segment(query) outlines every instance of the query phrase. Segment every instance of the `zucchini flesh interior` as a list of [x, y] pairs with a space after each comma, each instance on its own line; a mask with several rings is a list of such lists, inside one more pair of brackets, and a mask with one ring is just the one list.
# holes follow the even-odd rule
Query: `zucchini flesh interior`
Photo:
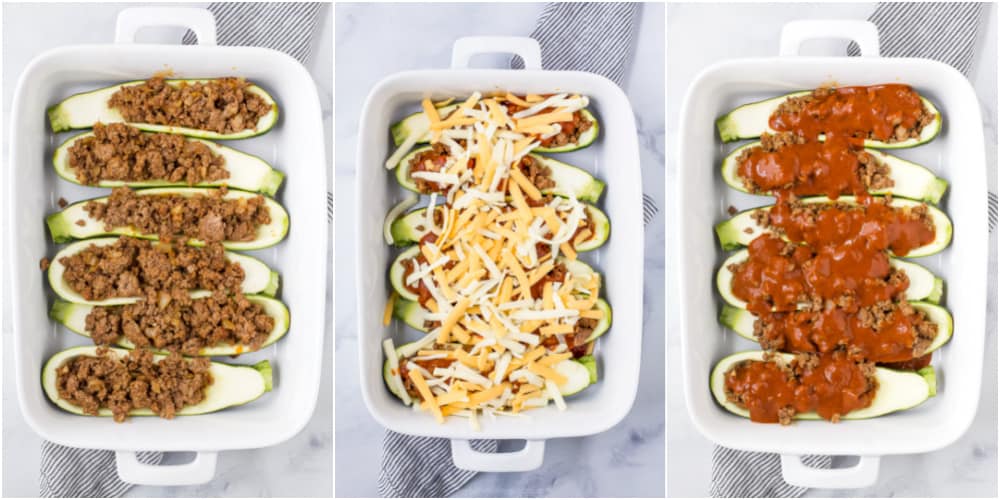
[[[53, 303], [49, 316], [63, 325], [71, 331], [83, 336], [91, 337], [86, 327], [86, 319], [95, 306], [86, 304], [78, 304], [58, 300]], [[283, 303], [273, 298], [263, 296], [247, 295], [248, 300], [261, 306], [267, 315], [274, 319], [275, 323], [273, 328], [268, 337], [260, 347], [262, 349], [278, 341], [287, 333], [289, 324], [289, 311]], [[206, 347], [197, 352], [199, 356], [233, 356], [254, 351], [250, 346], [242, 345], [221, 344], [216, 346]], [[124, 337], [120, 337], [116, 345], [129, 349], [134, 349], [136, 345]], [[167, 354], [166, 352], [154, 349], [153, 352]]]
[[[186, 139], [203, 143], [215, 154], [225, 158], [225, 167], [229, 174], [229, 178], [193, 184], [197, 187], [225, 186], [246, 191], [260, 192], [269, 196], [274, 196], [284, 179], [284, 174], [274, 169], [261, 158], [212, 142], [195, 138]], [[54, 170], [62, 179], [81, 185], [69, 161], [69, 150], [76, 142], [93, 136], [94, 132], [86, 132], [69, 139], [57, 148], [53, 157]], [[137, 181], [102, 180], [96, 186], [109, 188], [128, 186], [137, 188], [150, 187], [189, 186], [185, 181], [172, 181], [161, 179], [152, 179]], [[149, 135], [153, 132], [143, 132]]]
[[[83, 207], [89, 202], [106, 202], [107, 196], [75, 203], [58, 212], [47, 217], [46, 222], [55, 243], [64, 243], [72, 240], [111, 235], [122, 235], [145, 239], [158, 240], [158, 235], [141, 233], [130, 227], [117, 227], [109, 231], [105, 230], [104, 223], [91, 217]], [[288, 214], [282, 206], [273, 199], [265, 197], [265, 203], [269, 210], [271, 223], [257, 227], [257, 237], [250, 241], [223, 241], [221, 245], [230, 250], [254, 250], [272, 246], [280, 242], [287, 234], [289, 222]], [[215, 190], [211, 188], [184, 188], [168, 187], [144, 189], [135, 191], [136, 195], [161, 195], [170, 194], [189, 197], [198, 194], [207, 194]], [[223, 199], [252, 198], [259, 194], [230, 189]], [[194, 246], [203, 246], [204, 242], [197, 239], [188, 239], [187, 244]]]
[[[134, 86], [144, 84], [147, 80], [136, 80], [73, 95], [65, 99], [48, 110], [48, 116], [53, 133], [74, 129], [92, 128], [95, 123], [113, 123], [126, 122], [120, 112], [108, 106], [108, 102], [113, 94], [125, 86]], [[175, 126], [152, 124], [137, 122], [127, 122], [143, 131], [172, 133], [213, 140], [240, 139], [256, 136], [266, 133], [278, 122], [278, 107], [274, 99], [264, 89], [252, 84], [246, 91], [258, 95], [271, 105], [271, 111], [261, 117], [255, 127], [232, 133], [225, 134], [212, 131]], [[173, 79], [165, 81], [169, 85], [176, 86], [182, 83], [208, 82], [213, 79]]]
[[[205, 398], [197, 404], [184, 407], [175, 412], [179, 416], [211, 413], [230, 407], [250, 403], [272, 389], [272, 370], [269, 362], [265, 360], [253, 365], [233, 365], [216, 362], [211, 363], [210, 371], [214, 382], [205, 389]], [[84, 416], [81, 408], [59, 397], [57, 386], [57, 369], [73, 358], [80, 356], [90, 356], [97, 357], [97, 346], [84, 346], [71, 348], [57, 353], [48, 360], [42, 371], [42, 385], [48, 399], [65, 411]], [[130, 411], [129, 416], [155, 416], [149, 408], [138, 408]], [[111, 352], [120, 357], [126, 357], [129, 351], [124, 349], [110, 348]], [[99, 417], [112, 417], [112, 412], [106, 408], [100, 408]], [[159, 361], [167, 356], [154, 354], [154, 360]]]
[[[876, 368], [875, 376], [879, 384], [876, 394], [870, 406], [850, 412], [840, 418], [844, 420], [857, 420], [877, 417], [912, 408], [917, 406], [936, 394], [936, 380], [934, 368], [929, 366], [916, 372], [908, 371], [899, 371], [881, 367]], [[747, 360], [763, 361], [764, 351], [747, 351], [731, 355], [718, 362], [711, 373], [710, 380], [711, 390], [718, 404], [730, 412], [745, 418], [749, 418], [749, 411], [727, 400], [725, 393], [725, 373], [737, 363]], [[821, 418], [814, 412], [795, 414], [795, 420], [817, 420]], [[794, 357], [790, 354], [777, 353], [788, 362]]]

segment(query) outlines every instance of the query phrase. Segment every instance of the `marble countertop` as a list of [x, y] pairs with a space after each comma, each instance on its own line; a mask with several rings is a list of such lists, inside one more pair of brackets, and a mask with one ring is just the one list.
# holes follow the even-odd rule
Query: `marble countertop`
[[[290, 496], [331, 497], [333, 492], [333, 445], [332, 441], [333, 413], [331, 330], [327, 332], [322, 380], [316, 409], [305, 429], [287, 442], [265, 449], [221, 452], [219, 456], [215, 478], [207, 484], [188, 487], [135, 487], [127, 495], [135, 497], [257, 497]], [[123, 8], [140, 4], [119, 4], [79, 3], [75, 4], [4, 4], [3, 9], [3, 113], [6, 118], [10, 109], [17, 79], [29, 61], [45, 50], [58, 46], [88, 43], [112, 43], [116, 13]], [[10, 301], [4, 301], [3, 348], [4, 383], [3, 392], [3, 495], [9, 497], [37, 497], [41, 439], [28, 426], [21, 415], [14, 387], [11, 328], [7, 321]], [[332, 67], [333, 9], [327, 7], [309, 67], [320, 94], [327, 137], [332, 136]], [[179, 43], [183, 30], [155, 28], [140, 33], [140, 42]], [[165, 463], [181, 463], [190, 458], [169, 454]], [[328, 302], [332, 302], [332, 284], [327, 277]], [[328, 308], [326, 324], [332, 324], [333, 311]], [[3, 279], [5, 296], [10, 296], [7, 281]], [[331, 144], [327, 142], [327, 158], [332, 157]], [[3, 137], [4, 152], [9, 139], [6, 133]]]
[[[458, 37], [472, 35], [529, 35], [542, 4], [502, 4], [382, 4], [376, 5], [342, 4], [336, 6], [336, 207], [336, 226], [339, 234], [352, 234], [355, 229], [351, 208], [354, 204], [356, 131], [362, 104], [372, 85], [385, 76], [403, 70], [447, 67], [452, 43]], [[646, 227], [645, 252], [644, 350], [638, 398], [629, 416], [612, 430], [590, 437], [548, 441], [544, 465], [536, 471], [516, 474], [480, 474], [455, 495], [497, 497], [664, 496], [664, 412], [663, 217], [662, 212]], [[337, 302], [336, 347], [337, 497], [377, 496], [376, 486], [384, 431], [368, 413], [359, 393], [353, 252], [347, 237], [336, 242]], [[635, 110], [639, 131], [645, 193], [663, 207], [664, 122], [663, 117], [663, 5], [647, 4], [643, 8], [636, 55], [624, 87]], [[499, 66], [506, 58], [483, 58], [482, 67]], [[458, 18], [476, 22], [455, 23]]]
[[[732, 58], [776, 55], [781, 26], [790, 20], [809, 18], [834, 18], [865, 19], [874, 8], [874, 4], [676, 4], [668, 6], [668, 124], [677, 124], [684, 94], [695, 75], [711, 63]], [[990, 324], [985, 349], [987, 353], [979, 412], [969, 431], [952, 446], [927, 454], [882, 457], [878, 484], [859, 490], [812, 490], [807, 495], [820, 497], [843, 496], [876, 497], [997, 496], [997, 437], [996, 240], [995, 231], [991, 236]], [[675, 303], [679, 292], [675, 280], [668, 284], [668, 437], [669, 497], [699, 497], [708, 495], [711, 477], [712, 444], [699, 434], [691, 422], [685, 407], [681, 379], [681, 352]], [[997, 42], [996, 8], [994, 5], [979, 56], [980, 69], [970, 76], [982, 104], [992, 189], [996, 190]], [[809, 48], [811, 54], [843, 54], [845, 43], [816, 43]], [[678, 168], [675, 155], [668, 155], [667, 186], [673, 186]], [[677, 275], [676, 258], [668, 258], [668, 275]], [[668, 144], [676, 146], [677, 130], [672, 128], [668, 133]], [[668, 216], [667, 227], [676, 227], [674, 217]], [[712, 28], [705, 30], [706, 20], [711, 20]], [[676, 255], [671, 245], [667, 255]], [[721, 32], [735, 36], [717, 36]]]

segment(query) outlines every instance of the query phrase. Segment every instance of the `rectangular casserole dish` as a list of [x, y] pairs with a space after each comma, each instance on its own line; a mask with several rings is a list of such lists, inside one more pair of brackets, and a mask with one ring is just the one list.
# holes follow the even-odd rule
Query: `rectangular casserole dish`
[[[476, 37], [457, 40], [453, 48], [452, 69], [396, 73], [379, 82], [368, 96], [361, 118], [358, 144], [357, 229], [356, 239], [360, 370], [361, 389], [369, 411], [382, 426], [405, 434], [451, 438], [454, 463], [463, 469], [501, 471], [536, 469], [542, 462], [545, 439], [595, 434], [614, 426], [629, 412], [638, 385], [642, 324], [642, 243], [641, 185], [636, 128], [628, 100], [620, 88], [607, 79], [590, 73], [541, 71], [539, 44], [530, 38]], [[384, 242], [381, 230], [384, 216], [403, 195], [391, 171], [382, 166], [393, 150], [389, 130], [392, 123], [418, 108], [421, 98], [436, 100], [495, 90], [525, 93], [576, 92], [590, 97], [590, 109], [597, 115], [601, 135], [594, 145], [574, 153], [545, 154], [588, 170], [608, 185], [599, 204], [611, 221], [611, 237], [603, 248], [579, 256], [604, 274], [604, 296], [613, 308], [612, 330], [597, 342], [599, 382], [567, 400], [568, 409], [561, 413], [553, 406], [525, 413], [523, 418], [481, 418], [482, 431], [474, 431], [465, 418], [450, 418], [440, 425], [428, 414], [408, 408], [388, 391], [382, 379], [382, 340], [391, 336], [397, 346], [420, 337], [394, 320], [389, 327], [382, 327], [382, 314], [389, 292], [386, 273], [397, 252]], [[526, 71], [468, 69], [469, 58], [479, 53], [515, 53], [525, 59]], [[468, 439], [527, 439], [526, 448], [516, 453], [481, 454], [468, 447]]]
[[[677, 208], [682, 217], [674, 237], [684, 242], [680, 247], [680, 317], [685, 398], [693, 423], [706, 438], [720, 445], [738, 449], [781, 453], [784, 479], [791, 484], [825, 488], [854, 488], [870, 485], [877, 479], [879, 455], [929, 452], [949, 445], [966, 431], [976, 412], [982, 375], [987, 259], [987, 187], [982, 126], [978, 102], [970, 83], [954, 68], [928, 59], [878, 58], [878, 36], [873, 24], [859, 21], [799, 21], [788, 24], [782, 32], [781, 57], [727, 61], [706, 68], [690, 86], [682, 108], [678, 152], [679, 178]], [[725, 185], [718, 170], [724, 155], [742, 143], [721, 144], [713, 121], [740, 104], [803, 89], [811, 89], [833, 82], [837, 85], [866, 85], [894, 82], [908, 83], [937, 105], [944, 118], [944, 130], [933, 142], [916, 148], [893, 150], [893, 154], [923, 164], [951, 184], [940, 206], [951, 218], [955, 227], [951, 246], [939, 255], [913, 260], [928, 267], [945, 280], [945, 305], [954, 316], [954, 337], [933, 359], [938, 375], [938, 395], [914, 409], [870, 420], [847, 421], [834, 425], [824, 421], [798, 421], [789, 427], [755, 424], [729, 413], [716, 404], [708, 388], [709, 372], [718, 360], [734, 352], [760, 348], [723, 328], [717, 320], [722, 301], [714, 287], [714, 274], [728, 253], [721, 251], [712, 226], [728, 217], [727, 206], [743, 209], [770, 204], [773, 198], [740, 194]], [[799, 45], [810, 38], [847, 38], [857, 41], [862, 50], [862, 58], [796, 56]], [[807, 454], [861, 455], [860, 463], [848, 469], [817, 470], [804, 467], [799, 456]]]
[[[213, 476], [217, 451], [265, 447], [283, 442], [299, 432], [309, 420], [316, 404], [321, 370], [325, 304], [324, 276], [326, 272], [325, 180], [327, 173], [319, 102], [314, 83], [303, 66], [284, 53], [262, 48], [215, 46], [215, 21], [204, 9], [170, 8], [126, 9], [119, 14], [116, 44], [66, 47], [48, 51], [31, 62], [19, 80], [10, 121], [11, 149], [7, 166], [7, 254], [12, 272], [14, 349], [19, 405], [29, 425], [45, 439], [66, 446], [117, 450], [119, 475], [128, 482], [143, 484], [191, 484], [208, 481]], [[272, 131], [257, 138], [226, 143], [262, 157], [287, 175], [277, 198], [289, 211], [291, 222], [288, 238], [276, 246], [252, 253], [281, 274], [279, 297], [288, 305], [292, 316], [291, 331], [280, 342], [257, 353], [223, 361], [245, 364], [268, 358], [274, 366], [274, 390], [250, 404], [213, 414], [164, 420], [159, 418], [130, 418], [124, 425], [108, 419], [76, 416], [57, 409], [42, 392], [40, 376], [43, 363], [56, 352], [70, 346], [91, 343], [48, 319], [47, 312], [54, 297], [39, 266], [39, 259], [57, 253], [44, 224], [45, 216], [58, 210], [56, 200], [63, 197], [70, 202], [106, 194], [109, 190], [78, 186], [59, 179], [51, 165], [52, 151], [64, 140], [80, 131], [52, 135], [46, 117], [47, 107], [76, 92], [148, 77], [167, 68], [178, 77], [243, 76], [266, 88], [279, 103], [280, 121]], [[131, 43], [138, 27], [175, 24], [196, 30], [200, 46], [144, 45]], [[198, 451], [195, 462], [179, 466], [146, 466], [135, 461], [133, 450]]]

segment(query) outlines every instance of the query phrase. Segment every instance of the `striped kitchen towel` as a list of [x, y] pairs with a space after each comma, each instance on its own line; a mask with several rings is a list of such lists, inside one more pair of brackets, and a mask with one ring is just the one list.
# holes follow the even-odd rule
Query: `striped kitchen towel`
[[[880, 54], [885, 57], [923, 57], [937, 60], [950, 64], [967, 76], [976, 58], [979, 35], [988, 5], [979, 3], [905, 3], [885, 2], [878, 5], [869, 19], [878, 26], [880, 41]], [[780, 460], [776, 454], [743, 451], [716, 447], [713, 453], [711, 496], [716, 497], [801, 497], [808, 488], [790, 486], [782, 480]], [[829, 468], [833, 462], [830, 456], [809, 456], [804, 458], [804, 463], [815, 468]], [[989, 192], [990, 232], [994, 229], [996, 222], [996, 195]], [[855, 56], [860, 55], [856, 44], [850, 43], [847, 55]]]
[[[222, 45], [267, 47], [285, 52], [306, 64], [312, 52], [316, 30], [324, 3], [237, 3], [213, 2], [208, 7], [215, 17], [217, 25], [217, 42]], [[72, 448], [43, 441], [41, 458], [40, 497], [121, 497], [133, 486], [118, 479], [113, 451]], [[158, 452], [138, 452], [139, 462], [159, 465], [164, 455]], [[195, 33], [188, 31], [183, 38], [183, 44], [196, 43]], [[328, 204], [333, 201], [330, 194]]]
[[[544, 8], [531, 35], [541, 46], [543, 68], [549, 70], [580, 70], [600, 74], [621, 85], [633, 53], [633, 44], [638, 26], [639, 5], [632, 3], [548, 3]], [[456, 468], [451, 461], [450, 442], [446, 439], [409, 436], [387, 431], [383, 444], [382, 464], [378, 480], [378, 492], [384, 497], [440, 497], [452, 495], [477, 474]], [[472, 441], [472, 447], [478, 451], [491, 453], [497, 450], [497, 442], [492, 440]], [[644, 196], [644, 220], [648, 223], [658, 210], [650, 197]], [[511, 61], [511, 68], [524, 68], [519, 57]]]

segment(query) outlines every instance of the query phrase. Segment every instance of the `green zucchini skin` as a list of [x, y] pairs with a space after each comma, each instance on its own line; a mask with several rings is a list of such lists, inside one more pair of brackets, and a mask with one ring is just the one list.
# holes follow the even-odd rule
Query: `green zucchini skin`
[[[929, 302], [911, 301], [910, 303], [913, 307], [926, 313], [929, 319], [938, 325], [938, 334], [928, 347], [924, 354], [932, 353], [944, 345], [951, 339], [953, 332], [953, 318], [945, 308]], [[724, 304], [720, 313], [719, 320], [720, 324], [731, 330], [740, 336], [752, 342], [757, 342], [753, 332], [754, 323], [756, 316], [745, 309], [728, 304]]]
[[[159, 240], [157, 235], [140, 233], [129, 227], [120, 227], [106, 230], [103, 223], [90, 217], [83, 208], [89, 201], [105, 201], [107, 196], [78, 202], [68, 206], [61, 211], [48, 216], [46, 222], [54, 243], [64, 243], [74, 240], [100, 236], [123, 235], [144, 239]], [[289, 219], [287, 211], [273, 199], [265, 197], [265, 202], [269, 209], [272, 221], [269, 225], [258, 227], [258, 237], [251, 241], [223, 241], [223, 246], [229, 250], [252, 250], [270, 247], [280, 242], [288, 233]], [[213, 192], [215, 188], [183, 188], [169, 187], [136, 190], [136, 195], [150, 195], [171, 194], [191, 196]], [[226, 199], [257, 196], [257, 194], [236, 190], [229, 190]], [[204, 242], [192, 238], [187, 243], [193, 246], [203, 246]], [[83, 221], [85, 225], [79, 226], [76, 221]]]
[[[423, 226], [426, 208], [411, 211], [396, 219], [391, 225], [391, 234], [393, 238], [393, 246], [404, 247], [415, 244], [429, 232]], [[592, 205], [587, 205], [588, 217], [593, 221], [595, 228], [595, 233], [593, 237], [576, 246], [575, 250], [579, 252], [585, 252], [594, 250], [604, 245], [609, 237], [610, 229], [610, 221], [604, 212]]]
[[[899, 371], [881, 367], [876, 368], [876, 376], [880, 384], [874, 399], [869, 407], [853, 411], [841, 417], [842, 420], [858, 420], [879, 417], [918, 406], [936, 394], [936, 375], [933, 367], [929, 366], [918, 371]], [[749, 411], [727, 400], [725, 393], [725, 374], [734, 364], [744, 360], [762, 360], [763, 351], [747, 351], [733, 354], [719, 361], [713, 369], [709, 380], [712, 393], [718, 404], [728, 411], [741, 417], [749, 418]], [[819, 420], [819, 416], [812, 412], [795, 415], [794, 420]], [[793, 355], [778, 353], [786, 360], [790, 360]]]
[[[606, 184], [581, 168], [549, 158], [531, 153], [532, 157], [549, 168], [556, 185], [554, 187], [541, 190], [542, 193], [565, 197], [572, 195], [582, 201], [595, 203], [600, 199]], [[410, 175], [410, 163], [413, 158], [422, 153], [431, 149], [431, 145], [412, 150], [403, 158], [395, 169], [397, 182], [405, 189], [422, 195]]]
[[[936, 304], [940, 302], [943, 296], [944, 286], [944, 281], [925, 267], [910, 261], [892, 258], [889, 263], [893, 268], [904, 271], [910, 280], [910, 285], [906, 292], [905, 300], [914, 301], [924, 301]], [[735, 296], [732, 290], [733, 275], [729, 269], [730, 265], [742, 263], [748, 258], [750, 252], [746, 249], [742, 249], [729, 256], [719, 268], [716, 277], [716, 288], [720, 295], [727, 304], [739, 308], [746, 308], [746, 302]]]
[[[764, 133], [771, 133], [776, 132], [769, 127], [769, 117], [779, 106], [789, 98], [809, 94], [813, 91], [798, 91], [776, 97], [742, 105], [716, 120], [716, 125], [722, 142], [732, 142], [737, 140], [758, 138]], [[896, 149], [913, 147], [924, 144], [934, 139], [940, 132], [942, 125], [942, 115], [933, 104], [925, 98], [921, 97], [925, 107], [931, 113], [935, 115], [935, 119], [921, 130], [921, 137], [904, 141], [888, 143], [882, 141], [866, 140], [864, 146], [877, 149]]]
[[[936, 177], [930, 170], [925, 167], [875, 149], [869, 148], [865, 150], [890, 168], [890, 176], [894, 181], [894, 187], [878, 190], [870, 190], [869, 194], [878, 195], [889, 194], [915, 200], [938, 204], [947, 190], [948, 182], [941, 178]], [[744, 150], [760, 147], [760, 140], [741, 146], [725, 157], [721, 167], [722, 177], [728, 186], [740, 192], [749, 193], [743, 183], [738, 170], [739, 165], [737, 160]], [[808, 193], [812, 195], [819, 195], [823, 193]], [[770, 195], [770, 193], [760, 193], [759, 194]]]
[[[754, 239], [765, 231], [752, 220], [752, 213], [757, 210], [769, 210], [771, 205], [747, 210], [739, 213], [731, 218], [716, 225], [715, 230], [721, 247], [727, 251], [735, 250], [747, 246]], [[927, 205], [928, 211], [936, 225], [935, 240], [921, 247], [914, 249], [904, 257], [911, 258], [929, 256], [943, 251], [950, 243], [952, 235], [952, 223], [946, 214], [938, 208], [932, 205]], [[833, 201], [851, 204], [856, 204], [856, 199], [852, 196], [843, 196], [835, 200], [830, 200], [825, 197], [813, 197], [801, 199], [805, 203], [829, 203]], [[903, 198], [893, 198], [891, 206], [898, 207], [918, 206], [920, 202]]]
[[[390, 126], [390, 132], [395, 146], [400, 146], [411, 134], [420, 134], [420, 138], [415, 144], [425, 144], [430, 142], [429, 123], [423, 112], [419, 111], [408, 116]], [[576, 143], [555, 147], [539, 147], [534, 149], [535, 152], [544, 153], [559, 153], [576, 151], [590, 146], [598, 138], [600, 125], [595, 116], [587, 108], [580, 111], [584, 117], [593, 123], [592, 127], [582, 134]], [[443, 117], [448, 115], [457, 108], [459, 104], [450, 104], [450, 105], [437, 108], [439, 114]]]
[[[217, 143], [195, 138], [188, 138], [187, 140], [201, 142], [211, 149], [213, 153], [223, 156], [226, 160], [225, 168], [230, 172], [230, 178], [193, 184], [193, 187], [215, 187], [225, 185], [231, 188], [260, 193], [273, 197], [284, 180], [284, 174], [274, 168], [261, 158]], [[57, 175], [69, 182], [81, 185], [69, 163], [69, 149], [79, 140], [94, 136], [92, 132], [87, 132], [70, 138], [57, 148], [53, 155], [53, 166]], [[99, 182], [96, 186], [109, 188], [127, 186], [135, 188], [158, 187], [191, 187], [185, 181], [173, 182], [166, 180], [151, 179], [140, 181], [127, 181], [107, 180]], [[142, 132], [147, 135], [155, 132]]]
[[[49, 314], [50, 318], [58, 322], [74, 333], [87, 337], [91, 336], [86, 329], [85, 318], [93, 308], [98, 306], [83, 304], [72, 303], [57, 299], [53, 304]], [[262, 349], [277, 342], [284, 337], [288, 330], [290, 322], [290, 314], [288, 308], [281, 302], [270, 297], [255, 295], [247, 295], [247, 299], [263, 307], [268, 315], [275, 319], [275, 326], [264, 343], [259, 347]], [[234, 356], [254, 351], [248, 346], [226, 344], [203, 348], [197, 356]], [[123, 337], [119, 339], [116, 345], [128, 349], [135, 349], [135, 345]], [[163, 354], [169, 353], [158, 349], [152, 349], [154, 353]]]
[[[131, 86], [143, 84], [147, 80], [135, 80], [73, 95], [48, 109], [47, 113], [52, 131], [58, 133], [66, 130], [91, 128], [96, 123], [126, 122], [119, 112], [107, 106], [108, 99], [122, 86]], [[142, 130], [153, 132], [165, 132], [206, 139], [221, 140], [242, 139], [256, 136], [269, 132], [276, 124], [279, 116], [278, 107], [273, 97], [263, 89], [252, 84], [247, 91], [256, 94], [272, 105], [271, 112], [261, 117], [255, 128], [228, 134], [221, 134], [217, 132], [176, 126], [171, 126], [134, 122], [128, 122], [133, 126]], [[213, 79], [171, 79], [165, 81], [169, 84], [174, 85], [184, 82], [190, 83], [211, 81]]]
[[[206, 389], [205, 399], [199, 404], [182, 408], [175, 413], [179, 416], [197, 415], [211, 413], [231, 407], [250, 403], [273, 389], [273, 373], [269, 361], [265, 360], [253, 365], [234, 365], [216, 362], [211, 362], [211, 373], [213, 377], [213, 384]], [[72, 347], [55, 354], [44, 365], [41, 376], [43, 389], [48, 399], [62, 410], [79, 415], [84, 415], [82, 409], [59, 397], [57, 386], [57, 369], [70, 359], [79, 356], [96, 356], [97, 346]], [[128, 416], [151, 416], [156, 415], [146, 407], [130, 411]], [[120, 357], [126, 356], [130, 351], [111, 347], [110, 351]], [[99, 417], [111, 417], [111, 411], [102, 407], [99, 411]], [[161, 360], [164, 355], [154, 355], [154, 359]]]

